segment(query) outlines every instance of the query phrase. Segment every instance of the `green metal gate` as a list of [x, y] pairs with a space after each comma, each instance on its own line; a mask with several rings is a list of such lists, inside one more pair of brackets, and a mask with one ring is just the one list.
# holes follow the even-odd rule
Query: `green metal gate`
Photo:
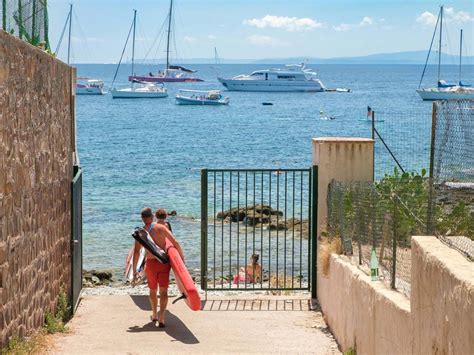
[[201, 175], [201, 286], [203, 290], [215, 291], [238, 290], [267, 290], [271, 291], [292, 290], [311, 290], [312, 297], [316, 298], [316, 232], [315, 224], [317, 196], [312, 193], [317, 191], [317, 167], [305, 169], [202, 169]]
[[71, 290], [71, 299], [72, 311], [74, 313], [78, 305], [82, 288], [82, 270], [83, 266], [82, 253], [82, 171], [80, 167], [74, 165], [74, 177], [71, 186], [72, 193], [71, 206], [72, 213], [71, 216]]

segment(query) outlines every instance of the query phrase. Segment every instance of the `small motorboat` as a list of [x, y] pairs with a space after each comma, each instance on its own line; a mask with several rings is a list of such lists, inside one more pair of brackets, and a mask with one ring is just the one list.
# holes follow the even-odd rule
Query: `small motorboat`
[[139, 82], [135, 81], [130, 85], [132, 86], [121, 89], [112, 88], [111, 93], [113, 98], [166, 98], [168, 95], [167, 90], [163, 84], [159, 85], [147, 82]]
[[229, 105], [229, 97], [223, 97], [220, 90], [211, 90], [207, 91], [197, 90], [187, 90], [181, 89], [176, 96], [176, 103], [182, 105]]

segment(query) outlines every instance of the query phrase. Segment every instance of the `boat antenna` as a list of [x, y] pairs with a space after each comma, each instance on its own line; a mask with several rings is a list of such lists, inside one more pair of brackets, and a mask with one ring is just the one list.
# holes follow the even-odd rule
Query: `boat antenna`
[[437, 20], [433, 34], [429, 49], [427, 56], [422, 74], [420, 80], [418, 88], [420, 88], [422, 83], [427, 66], [432, 48], [434, 41], [436, 33], [440, 18], [440, 14], [439, 13]]
[[132, 52], [132, 63], [131, 74], [133, 77], [134, 73], [134, 66], [135, 48], [135, 43], [136, 25], [136, 17], [137, 11], [138, 10], [134, 9], [133, 28], [133, 33]]
[[72, 13], [73, 5], [71, 2], [70, 6], [69, 19], [68, 39], [68, 47], [67, 62], [68, 66], [70, 63], [70, 56], [71, 42], [71, 38], [72, 20]]
[[442, 34], [443, 16], [443, 6], [441, 6], [440, 9], [440, 33], [439, 44], [438, 63], [438, 84], [440, 80], [441, 59], [442, 47]]
[[[135, 20], [135, 16], [134, 15], [134, 20], [131, 25], [124, 45], [120, 59], [115, 72], [113, 80], [111, 86], [112, 89], [114, 84], [114, 83], [118, 74], [119, 68], [121, 64], [130, 36], [131, 33], [134, 25]], [[135, 12], [137, 11], [135, 10], [134, 10]]]
[[169, 13], [168, 18], [168, 24], [167, 43], [167, 47], [166, 54], [167, 52], [166, 64], [166, 68], [168, 71], [169, 67], [169, 55], [170, 49], [169, 51], [170, 43], [171, 26], [172, 14], [173, 4], [173, 0], [171, 0], [170, 3]]
[[462, 56], [462, 51], [463, 33], [463, 29], [461, 29], [460, 32], [460, 45], [459, 62], [459, 85], [461, 85], [461, 80]]

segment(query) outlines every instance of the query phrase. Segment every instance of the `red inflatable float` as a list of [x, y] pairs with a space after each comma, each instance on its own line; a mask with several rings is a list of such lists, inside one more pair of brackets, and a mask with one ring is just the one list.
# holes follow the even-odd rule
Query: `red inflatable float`
[[172, 243], [166, 240], [166, 251], [168, 255], [170, 264], [173, 271], [175, 275], [176, 283], [180, 292], [181, 292], [182, 296], [175, 300], [173, 303], [183, 298], [190, 309], [194, 311], [197, 311], [201, 309], [201, 302], [199, 294], [190, 274], [189, 273], [179, 253]]

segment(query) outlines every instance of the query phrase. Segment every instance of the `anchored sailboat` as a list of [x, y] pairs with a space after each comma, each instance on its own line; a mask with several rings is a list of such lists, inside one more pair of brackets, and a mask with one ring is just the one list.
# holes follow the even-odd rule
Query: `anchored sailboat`
[[178, 65], [174, 65], [170, 64], [170, 50], [171, 28], [173, 12], [173, 0], [171, 0], [170, 5], [169, 12], [167, 18], [168, 24], [167, 35], [166, 58], [166, 66], [164, 70], [156, 74], [150, 73], [148, 75], [138, 76], [133, 74], [129, 77], [129, 81], [137, 80], [147, 82], [199, 82], [204, 80], [196, 78], [189, 75], [197, 71]]
[[[104, 87], [104, 83], [102, 80], [85, 77], [78, 77], [76, 80], [76, 95], [101, 95], [105, 94]], [[59, 52], [64, 34], [68, 27], [68, 39], [67, 60], [67, 64], [70, 64], [71, 44], [72, 22], [73, 8], [73, 4], [70, 4], [70, 9], [63, 28], [58, 44], [55, 51], [56, 56]]]
[[[462, 48], [463, 32], [461, 29], [460, 40], [459, 76], [459, 81], [458, 85], [454, 84], [450, 84], [441, 79], [441, 56], [443, 25], [443, 6], [441, 6], [427, 57], [417, 92], [423, 100], [437, 100], [460, 99], [474, 99], [474, 88], [472, 88], [468, 85], [462, 83], [461, 75], [462, 57]], [[429, 58], [438, 27], [439, 25], [439, 37], [438, 60], [438, 74], [437, 87], [425, 88], [421, 88], [422, 83], [427, 66]]]
[[133, 29], [132, 50], [132, 64], [131, 73], [133, 77], [134, 72], [135, 50], [136, 15], [138, 10], [134, 10], [133, 21], [126, 40], [113, 80], [111, 93], [113, 98], [164, 98], [168, 96], [166, 88], [162, 85], [154, 85], [153, 83], [137, 81], [138, 80], [132, 80], [130, 87], [119, 89], [114, 88], [113, 86], [115, 82], [122, 59], [125, 52], [130, 35]]

